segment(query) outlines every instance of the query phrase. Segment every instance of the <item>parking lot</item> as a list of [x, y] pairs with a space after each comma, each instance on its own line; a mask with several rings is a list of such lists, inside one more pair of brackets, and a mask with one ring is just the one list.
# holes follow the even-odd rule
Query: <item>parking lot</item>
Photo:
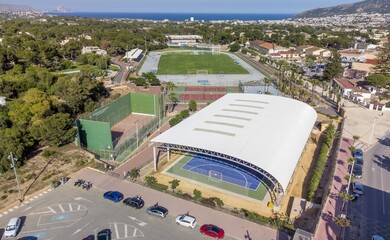
[[[146, 209], [153, 200], [145, 200], [146, 204], [144, 208], [137, 210], [119, 203], [115, 203], [102, 198], [104, 191], [95, 187], [88, 191], [81, 188], [73, 186], [73, 179], [66, 184], [37, 198], [30, 202], [6, 214], [3, 213], [0, 219], [0, 234], [3, 235], [4, 230], [9, 220], [13, 217], [22, 217], [22, 226], [17, 239], [61, 239], [77, 239], [79, 240], [91, 235], [95, 235], [100, 231], [104, 229], [110, 229], [112, 239], [204, 239], [208, 239], [208, 237], [202, 236], [199, 232], [199, 225], [192, 229], [186, 228], [175, 224], [175, 216], [169, 215], [164, 219], [157, 218], [146, 213]], [[226, 236], [224, 239], [233, 239]], [[129, 197], [125, 193], [125, 197]]]

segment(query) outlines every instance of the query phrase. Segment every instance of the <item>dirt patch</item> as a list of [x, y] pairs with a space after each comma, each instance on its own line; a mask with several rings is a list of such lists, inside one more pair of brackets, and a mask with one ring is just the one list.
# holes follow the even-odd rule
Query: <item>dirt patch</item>
[[[77, 148], [73, 145], [69, 145], [63, 148], [56, 148], [46, 149], [30, 159], [21, 167], [17, 169], [22, 195], [24, 199], [28, 199], [29, 196], [41, 190], [51, 186], [54, 181], [58, 181], [62, 177], [70, 177], [72, 173], [74, 173], [85, 167], [94, 163], [92, 156], [88, 153]], [[12, 204], [18, 202], [19, 196], [13, 171], [11, 171], [1, 175], [1, 178], [6, 181], [0, 181], [0, 209], [6, 208]], [[48, 154], [48, 150], [52, 152], [52, 155]]]

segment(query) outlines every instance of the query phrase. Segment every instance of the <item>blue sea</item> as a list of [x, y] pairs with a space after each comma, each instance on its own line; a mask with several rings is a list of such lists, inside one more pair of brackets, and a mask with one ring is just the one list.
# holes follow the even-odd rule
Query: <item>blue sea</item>
[[296, 14], [271, 14], [261, 13], [257, 14], [251, 13], [135, 13], [103, 12], [72, 12], [70, 13], [48, 13], [50, 14], [59, 16], [63, 16], [95, 18], [123, 18], [134, 19], [157, 20], [162, 20], [166, 19], [176, 21], [181, 21], [188, 20], [192, 17], [196, 20], [202, 20], [206, 21], [217, 20], [242, 20], [246, 21], [255, 20], [281, 20], [291, 18]]

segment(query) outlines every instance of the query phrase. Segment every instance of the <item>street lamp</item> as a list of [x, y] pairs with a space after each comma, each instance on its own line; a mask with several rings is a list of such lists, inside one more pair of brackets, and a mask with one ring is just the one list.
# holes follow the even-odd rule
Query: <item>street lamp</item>
[[19, 195], [19, 200], [21, 201], [23, 200], [22, 197], [20, 186], [16, 170], [15, 160], [16, 162], [18, 159], [14, 157], [12, 152], [10, 152], [10, 155], [8, 157], [9, 160], [11, 160], [11, 165], [10, 163], [11, 168], [13, 168], [15, 176], [18, 189]]

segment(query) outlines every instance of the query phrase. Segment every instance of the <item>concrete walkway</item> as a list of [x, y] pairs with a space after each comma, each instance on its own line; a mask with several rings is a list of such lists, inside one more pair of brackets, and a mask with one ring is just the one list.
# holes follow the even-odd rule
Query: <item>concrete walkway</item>
[[213, 223], [221, 227], [225, 230], [226, 235], [236, 239], [269, 240], [283, 240], [291, 239], [287, 234], [279, 232], [273, 229], [262, 226], [249, 221], [196, 204], [152, 189], [118, 178], [87, 168], [74, 177], [76, 179], [81, 178], [93, 182], [94, 188], [98, 188], [104, 191], [111, 190], [121, 191], [125, 196], [125, 197], [137, 195], [141, 195], [145, 201], [145, 206], [149, 206], [157, 202], [161, 205], [167, 207], [170, 215], [175, 216], [184, 213], [189, 212], [196, 217], [199, 224]]
[[343, 205], [343, 200], [338, 194], [346, 189], [348, 183], [345, 177], [349, 175], [349, 167], [348, 160], [351, 156], [350, 150], [348, 148], [354, 144], [354, 140], [342, 138], [340, 144], [340, 148], [338, 151], [338, 155], [335, 170], [333, 176], [333, 180], [328, 198], [323, 209], [315, 235], [315, 239], [319, 240], [330, 239], [335, 239], [339, 236], [341, 232], [341, 228], [334, 223], [333, 218], [337, 216], [342, 213], [341, 209]]

